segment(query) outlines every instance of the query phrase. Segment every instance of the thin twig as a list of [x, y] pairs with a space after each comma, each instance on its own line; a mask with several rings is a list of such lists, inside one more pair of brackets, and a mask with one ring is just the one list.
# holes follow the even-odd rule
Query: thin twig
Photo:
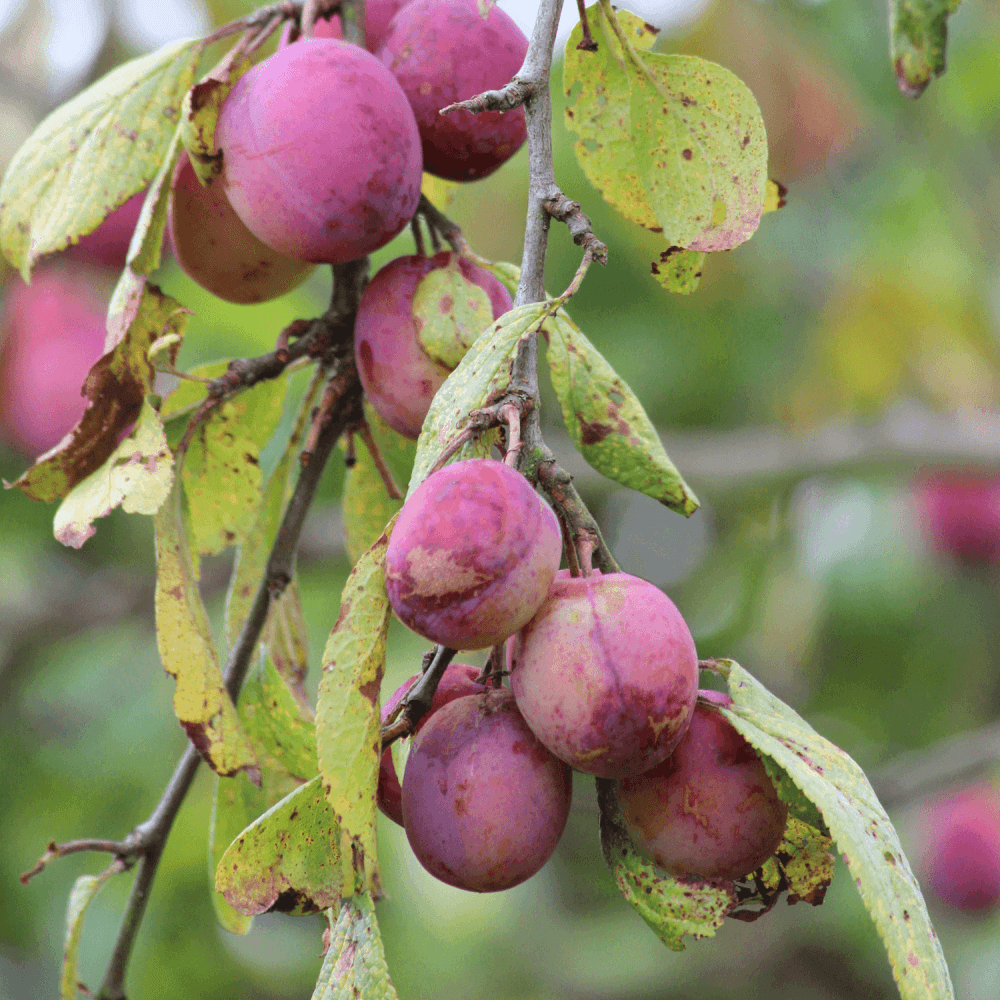
[[116, 854], [121, 858], [129, 857], [130, 851], [125, 842], [100, 839], [82, 839], [59, 844], [51, 840], [45, 853], [32, 868], [20, 876], [21, 884], [26, 886], [34, 876], [41, 872], [49, 862], [73, 853], [84, 852], [104, 852]]
[[501, 89], [487, 91], [469, 99], [454, 103], [440, 109], [439, 114], [449, 114], [455, 111], [463, 110], [476, 114], [489, 111], [509, 112], [523, 105], [533, 94], [536, 86], [534, 82], [521, 80], [516, 77]]
[[603, 266], [607, 264], [607, 246], [594, 235], [590, 219], [582, 210], [580, 204], [568, 198], [560, 191], [557, 196], [545, 202], [545, 207], [550, 216], [566, 225], [575, 244], [592, 253], [592, 258]]
[[366, 421], [363, 417], [361, 422], [352, 428], [362, 439], [391, 499], [398, 500], [404, 499], [404, 494], [399, 486], [395, 481], [391, 471], [385, 461]]
[[438, 686], [445, 671], [457, 653], [455, 649], [439, 645], [435, 649], [429, 663], [424, 668], [422, 675], [401, 700], [387, 720], [387, 724], [383, 727], [381, 739], [382, 752], [397, 739], [412, 732], [419, 721], [429, 710]]
[[416, 214], [423, 217], [432, 236], [437, 233], [452, 247], [453, 251], [463, 256], [467, 253], [469, 248], [462, 235], [460, 227], [456, 224], [430, 202], [425, 195], [421, 194]]
[[582, 40], [576, 45], [577, 50], [594, 52], [598, 50], [598, 45], [591, 35], [586, 6], [586, 0], [577, 0], [577, 3], [582, 33]]

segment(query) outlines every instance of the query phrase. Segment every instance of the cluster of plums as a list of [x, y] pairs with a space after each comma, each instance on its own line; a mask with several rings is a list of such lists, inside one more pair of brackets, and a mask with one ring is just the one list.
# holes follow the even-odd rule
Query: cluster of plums
[[[415, 855], [430, 872], [449, 884], [479, 892], [510, 888], [537, 872], [551, 855], [564, 827], [570, 806], [573, 770], [615, 780], [627, 825], [649, 857], [673, 875], [737, 878], [752, 872], [777, 850], [788, 814], [756, 753], [714, 707], [729, 700], [723, 694], [698, 691], [698, 661], [692, 636], [673, 602], [654, 586], [625, 572], [576, 576], [560, 570], [561, 536], [556, 517], [523, 476], [501, 461], [478, 459], [453, 463], [428, 477], [406, 502], [393, 529], [385, 558], [389, 601], [402, 622], [428, 640], [461, 651], [504, 645], [511, 688], [484, 687], [475, 668], [454, 663], [446, 670], [429, 711], [418, 723], [400, 786], [388, 749], [383, 755], [377, 796], [382, 811], [404, 827]], [[389, 699], [382, 713], [387, 717], [412, 685], [412, 677]]]
[[385, 245], [409, 223], [419, 203], [422, 170], [450, 180], [469, 181], [485, 177], [509, 159], [526, 140], [524, 111], [473, 113], [461, 110], [441, 116], [444, 106], [505, 85], [522, 65], [528, 41], [513, 21], [495, 5], [484, 18], [478, 0], [368, 0], [365, 7], [367, 49], [341, 41], [338, 19], [317, 21], [313, 38], [296, 40], [287, 30], [275, 54], [251, 68], [233, 87], [220, 111], [214, 139], [223, 161], [220, 178], [204, 186], [184, 153], [174, 172], [169, 223], [174, 250], [182, 269], [211, 292], [232, 302], [264, 302], [299, 285], [318, 263], [340, 264], [363, 257]]

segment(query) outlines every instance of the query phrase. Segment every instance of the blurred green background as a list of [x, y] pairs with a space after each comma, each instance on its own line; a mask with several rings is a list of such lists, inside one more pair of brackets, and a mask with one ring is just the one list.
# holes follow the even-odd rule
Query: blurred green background
[[[746, 80], [761, 104], [771, 147], [771, 174], [790, 186], [789, 203], [737, 251], [708, 257], [700, 289], [690, 299], [665, 296], [649, 274], [662, 242], [616, 217], [582, 177], [563, 126], [560, 69], [554, 79], [556, 174], [565, 193], [581, 201], [609, 250], [608, 269], [592, 268], [571, 309], [574, 319], [638, 393], [706, 504], [689, 522], [583, 473], [579, 483], [624, 567], [666, 587], [692, 625], [702, 656], [732, 655], [875, 775], [901, 754], [1000, 717], [1000, 574], [995, 564], [963, 565], [934, 550], [921, 527], [917, 483], [927, 457], [851, 460], [766, 474], [759, 432], [780, 427], [789, 446], [807, 444], [821, 427], [869, 432], [888, 425], [919, 429], [927, 415], [951, 413], [955, 433], [938, 452], [937, 465], [985, 464], [965, 432], [995, 418], [1000, 324], [1000, 6], [968, 0], [952, 19], [948, 71], [916, 103], [899, 96], [889, 64], [884, 10], [853, 0], [812, 3], [718, 0], [682, 31], [661, 36], [660, 49], [701, 54], [724, 64]], [[101, 870], [106, 859], [82, 854], [58, 861], [23, 889], [17, 880], [53, 839], [123, 836], [150, 812], [185, 743], [171, 711], [173, 683], [158, 666], [152, 623], [152, 533], [150, 520], [113, 513], [80, 552], [63, 549], [51, 538], [52, 509], [10, 491], [0, 498], [0, 993], [17, 999], [56, 996], [67, 894], [77, 875]], [[422, 872], [393, 823], [380, 828], [385, 899], [377, 907], [390, 968], [402, 998], [549, 998], [865, 998], [897, 995], [881, 945], [842, 865], [822, 908], [783, 904], [753, 925], [729, 922], [715, 938], [669, 953], [619, 896], [600, 857], [593, 783], [577, 775], [573, 813], [556, 855], [539, 875], [514, 890], [484, 898], [449, 888]], [[174, 828], [132, 964], [130, 997], [308, 997], [320, 965], [320, 918], [260, 917], [244, 939], [217, 928], [209, 899], [206, 839], [213, 781], [201, 772]], [[156, 280], [194, 312], [180, 364], [265, 352], [285, 323], [323, 308], [329, 280], [320, 274], [286, 299], [260, 307], [226, 306], [201, 291], [168, 262]], [[45, 75], [45, 26], [28, 4], [1, 37], [2, 163], [9, 159], [43, 109], [61, 96]], [[315, 669], [347, 574], [337, 508], [342, 470], [334, 461], [307, 529], [299, 571]], [[524, 151], [494, 177], [460, 190], [449, 210], [477, 252], [492, 259], [519, 260], [527, 175]], [[995, 998], [1000, 977], [1000, 914], [965, 918], [929, 900], [960, 997]], [[111, 881], [86, 919], [79, 973], [93, 988], [99, 983], [131, 879]], [[385, 691], [416, 670], [424, 644], [393, 625]], [[580, 258], [564, 230], [552, 228], [548, 290], [566, 287]], [[112, 15], [89, 77], [134, 53], [135, 42]], [[921, 800], [915, 797], [892, 808], [906, 849], [919, 862]], [[207, 602], [219, 619], [227, 560], [220, 557], [205, 568]], [[566, 467], [584, 473], [565, 443], [550, 394], [543, 416]], [[213, 0], [200, 15], [217, 21], [249, 9], [239, 0]], [[0, 445], [0, 475], [15, 479], [26, 460]], [[413, 248], [406, 235], [377, 255], [376, 265]], [[719, 458], [728, 446], [742, 455], [731, 467]]]

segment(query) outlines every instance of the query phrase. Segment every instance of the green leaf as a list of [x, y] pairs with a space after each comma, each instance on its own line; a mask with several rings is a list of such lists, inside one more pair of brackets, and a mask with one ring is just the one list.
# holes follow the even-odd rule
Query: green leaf
[[600, 814], [600, 836], [605, 859], [614, 874], [620, 892], [668, 948], [675, 951], [684, 950], [683, 936], [688, 935], [697, 939], [713, 936], [728, 914], [738, 903], [735, 887], [727, 880], [694, 878], [679, 880], [659, 871], [641, 856], [626, 827], [617, 794], [615, 780], [597, 779]]
[[690, 294], [698, 287], [705, 259], [705, 252], [685, 250], [675, 245], [660, 253], [659, 261], [651, 264], [651, 272], [662, 287], [667, 291], [680, 294]]
[[576, 445], [591, 466], [604, 475], [625, 486], [652, 497], [687, 517], [697, 509], [699, 502], [668, 457], [653, 426], [637, 398], [563, 310], [545, 325], [548, 336], [547, 357], [554, 389], [559, 400], [565, 424]]
[[494, 322], [478, 339], [435, 395], [421, 431], [408, 490], [408, 497], [428, 475], [441, 455], [461, 434], [471, 412], [489, 404], [502, 396], [510, 382], [511, 368], [519, 340], [537, 330], [548, 315], [558, 307], [558, 303], [553, 300], [547, 303], [535, 303], [515, 308]]
[[262, 636], [277, 671], [285, 680], [298, 699], [309, 701], [301, 685], [308, 670], [308, 630], [302, 610], [298, 582], [293, 579], [280, 596], [272, 601], [271, 607]]
[[450, 371], [456, 367], [480, 334], [493, 320], [492, 306], [487, 292], [462, 275], [456, 255], [452, 257], [448, 266], [431, 270], [418, 284], [414, 294], [412, 309], [419, 343], [431, 360]]
[[233, 908], [247, 916], [274, 911], [293, 914], [309, 914], [340, 905], [342, 880], [339, 850], [340, 833], [321, 784], [321, 777], [317, 776], [291, 793], [257, 819], [234, 840], [223, 856], [216, 870], [215, 887]]
[[64, 248], [95, 229], [115, 209], [148, 185], [157, 173], [178, 124], [183, 97], [191, 85], [205, 44], [203, 40], [182, 40], [118, 67], [47, 117], [13, 158], [0, 185], [0, 249], [26, 280], [39, 257]]
[[228, 370], [229, 360], [220, 360], [191, 368], [187, 373], [191, 378], [181, 380], [170, 394], [165, 397], [160, 412], [162, 420], [166, 423], [179, 417], [189, 415], [206, 399], [208, 386], [202, 379], [214, 380], [223, 374]]
[[820, 905], [833, 878], [835, 861], [830, 851], [832, 840], [810, 825], [790, 815], [783, 839], [774, 856], [762, 866], [761, 881], [767, 891], [773, 893], [787, 887], [789, 905], [804, 900], [814, 905]]
[[186, 732], [209, 766], [219, 774], [230, 775], [245, 769], [255, 783], [260, 780], [256, 756], [238, 717], [236, 708], [225, 688], [217, 655], [181, 522], [179, 484], [175, 481], [173, 491], [155, 517], [156, 535], [157, 579], [155, 598], [157, 644], [164, 669], [177, 680], [173, 709]]
[[[597, 51], [581, 51], [576, 47], [582, 39], [582, 26], [578, 22], [566, 44], [563, 76], [566, 128], [577, 136], [573, 148], [584, 174], [604, 199], [628, 219], [654, 231], [660, 231], [660, 224], [648, 201], [644, 183], [640, 177], [631, 138], [631, 108], [629, 79], [621, 46], [608, 24], [599, 2], [587, 8], [588, 20], [598, 41]], [[648, 50], [654, 43], [657, 32], [636, 15], [625, 10], [617, 13], [619, 23], [637, 49]]]
[[397, 1000], [397, 994], [390, 980], [380, 933], [371, 897], [367, 894], [359, 894], [345, 900], [341, 906], [335, 922], [332, 911], [330, 915], [330, 943], [326, 952], [312, 1000]]
[[761, 220], [767, 181], [767, 139], [759, 108], [747, 86], [727, 69], [695, 56], [641, 53], [627, 63], [631, 87], [631, 133], [638, 170], [649, 202], [669, 244], [699, 251], [730, 250], [751, 237]]
[[155, 372], [147, 356], [151, 344], [162, 335], [173, 333], [182, 334], [187, 324], [187, 315], [178, 302], [144, 279], [132, 277], [135, 282], [113, 300], [108, 325], [107, 353], [91, 367], [83, 386], [89, 404], [77, 425], [57, 446], [42, 456], [13, 485], [33, 499], [49, 502], [66, 496], [71, 489], [101, 467], [117, 448], [119, 439], [140, 416], [145, 397], [151, 390]]
[[475, 263], [495, 276], [513, 296], [517, 290], [520, 278], [520, 268], [516, 265], [506, 262], [495, 262], [477, 258]]
[[251, 928], [254, 919], [234, 909], [214, 887], [216, 871], [223, 856], [233, 840], [270, 806], [263, 788], [257, 788], [241, 773], [233, 777], [223, 778], [215, 775], [215, 789], [209, 829], [209, 873], [213, 906], [220, 926], [231, 933], [245, 935]]
[[167, 219], [173, 170], [180, 152], [180, 133], [178, 128], [174, 134], [165, 156], [144, 200], [143, 207], [131, 240], [127, 258], [128, 266], [135, 275], [147, 275], [158, 269], [161, 262], [163, 242]]
[[60, 979], [60, 1000], [76, 1000], [78, 993], [78, 955], [83, 919], [89, 906], [100, 890], [112, 875], [119, 873], [122, 869], [113, 864], [97, 876], [87, 875], [77, 878], [71, 891], [68, 903], [62, 967]]
[[900, 845], [897, 834], [862, 770], [848, 755], [820, 735], [736, 663], [726, 660], [714, 661], [714, 666], [726, 679], [733, 705], [722, 712], [751, 745], [779, 765], [820, 811], [884, 943], [902, 1000], [945, 1000], [954, 996], [947, 966], [918, 885]]
[[[325, 648], [317, 708], [317, 743], [319, 767], [330, 806], [342, 830], [341, 851], [346, 863], [353, 853], [365, 870], [369, 884], [377, 886], [376, 800], [375, 795], [380, 753], [381, 728], [379, 706], [379, 692], [384, 669], [390, 609], [385, 583], [384, 564], [390, 527], [358, 561], [345, 584], [338, 617]], [[345, 890], [350, 888], [345, 875]]]
[[889, 0], [890, 53], [898, 87], [905, 96], [916, 98], [925, 90], [933, 76], [942, 75], [946, 68], [947, 20], [958, 8], [960, 0]]
[[132, 435], [122, 441], [103, 466], [74, 487], [62, 502], [55, 516], [54, 529], [55, 538], [65, 545], [80, 548], [96, 531], [93, 520], [107, 516], [119, 504], [128, 513], [155, 514], [166, 499], [173, 484], [173, 460], [158, 414], [146, 398], [140, 416]]

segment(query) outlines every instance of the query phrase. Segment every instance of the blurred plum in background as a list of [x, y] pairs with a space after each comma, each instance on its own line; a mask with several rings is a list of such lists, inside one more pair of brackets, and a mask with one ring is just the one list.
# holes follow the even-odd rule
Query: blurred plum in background
[[916, 488], [921, 524], [930, 543], [936, 551], [965, 563], [990, 562], [1000, 559], [1000, 477], [983, 473], [946, 471], [927, 476]]

